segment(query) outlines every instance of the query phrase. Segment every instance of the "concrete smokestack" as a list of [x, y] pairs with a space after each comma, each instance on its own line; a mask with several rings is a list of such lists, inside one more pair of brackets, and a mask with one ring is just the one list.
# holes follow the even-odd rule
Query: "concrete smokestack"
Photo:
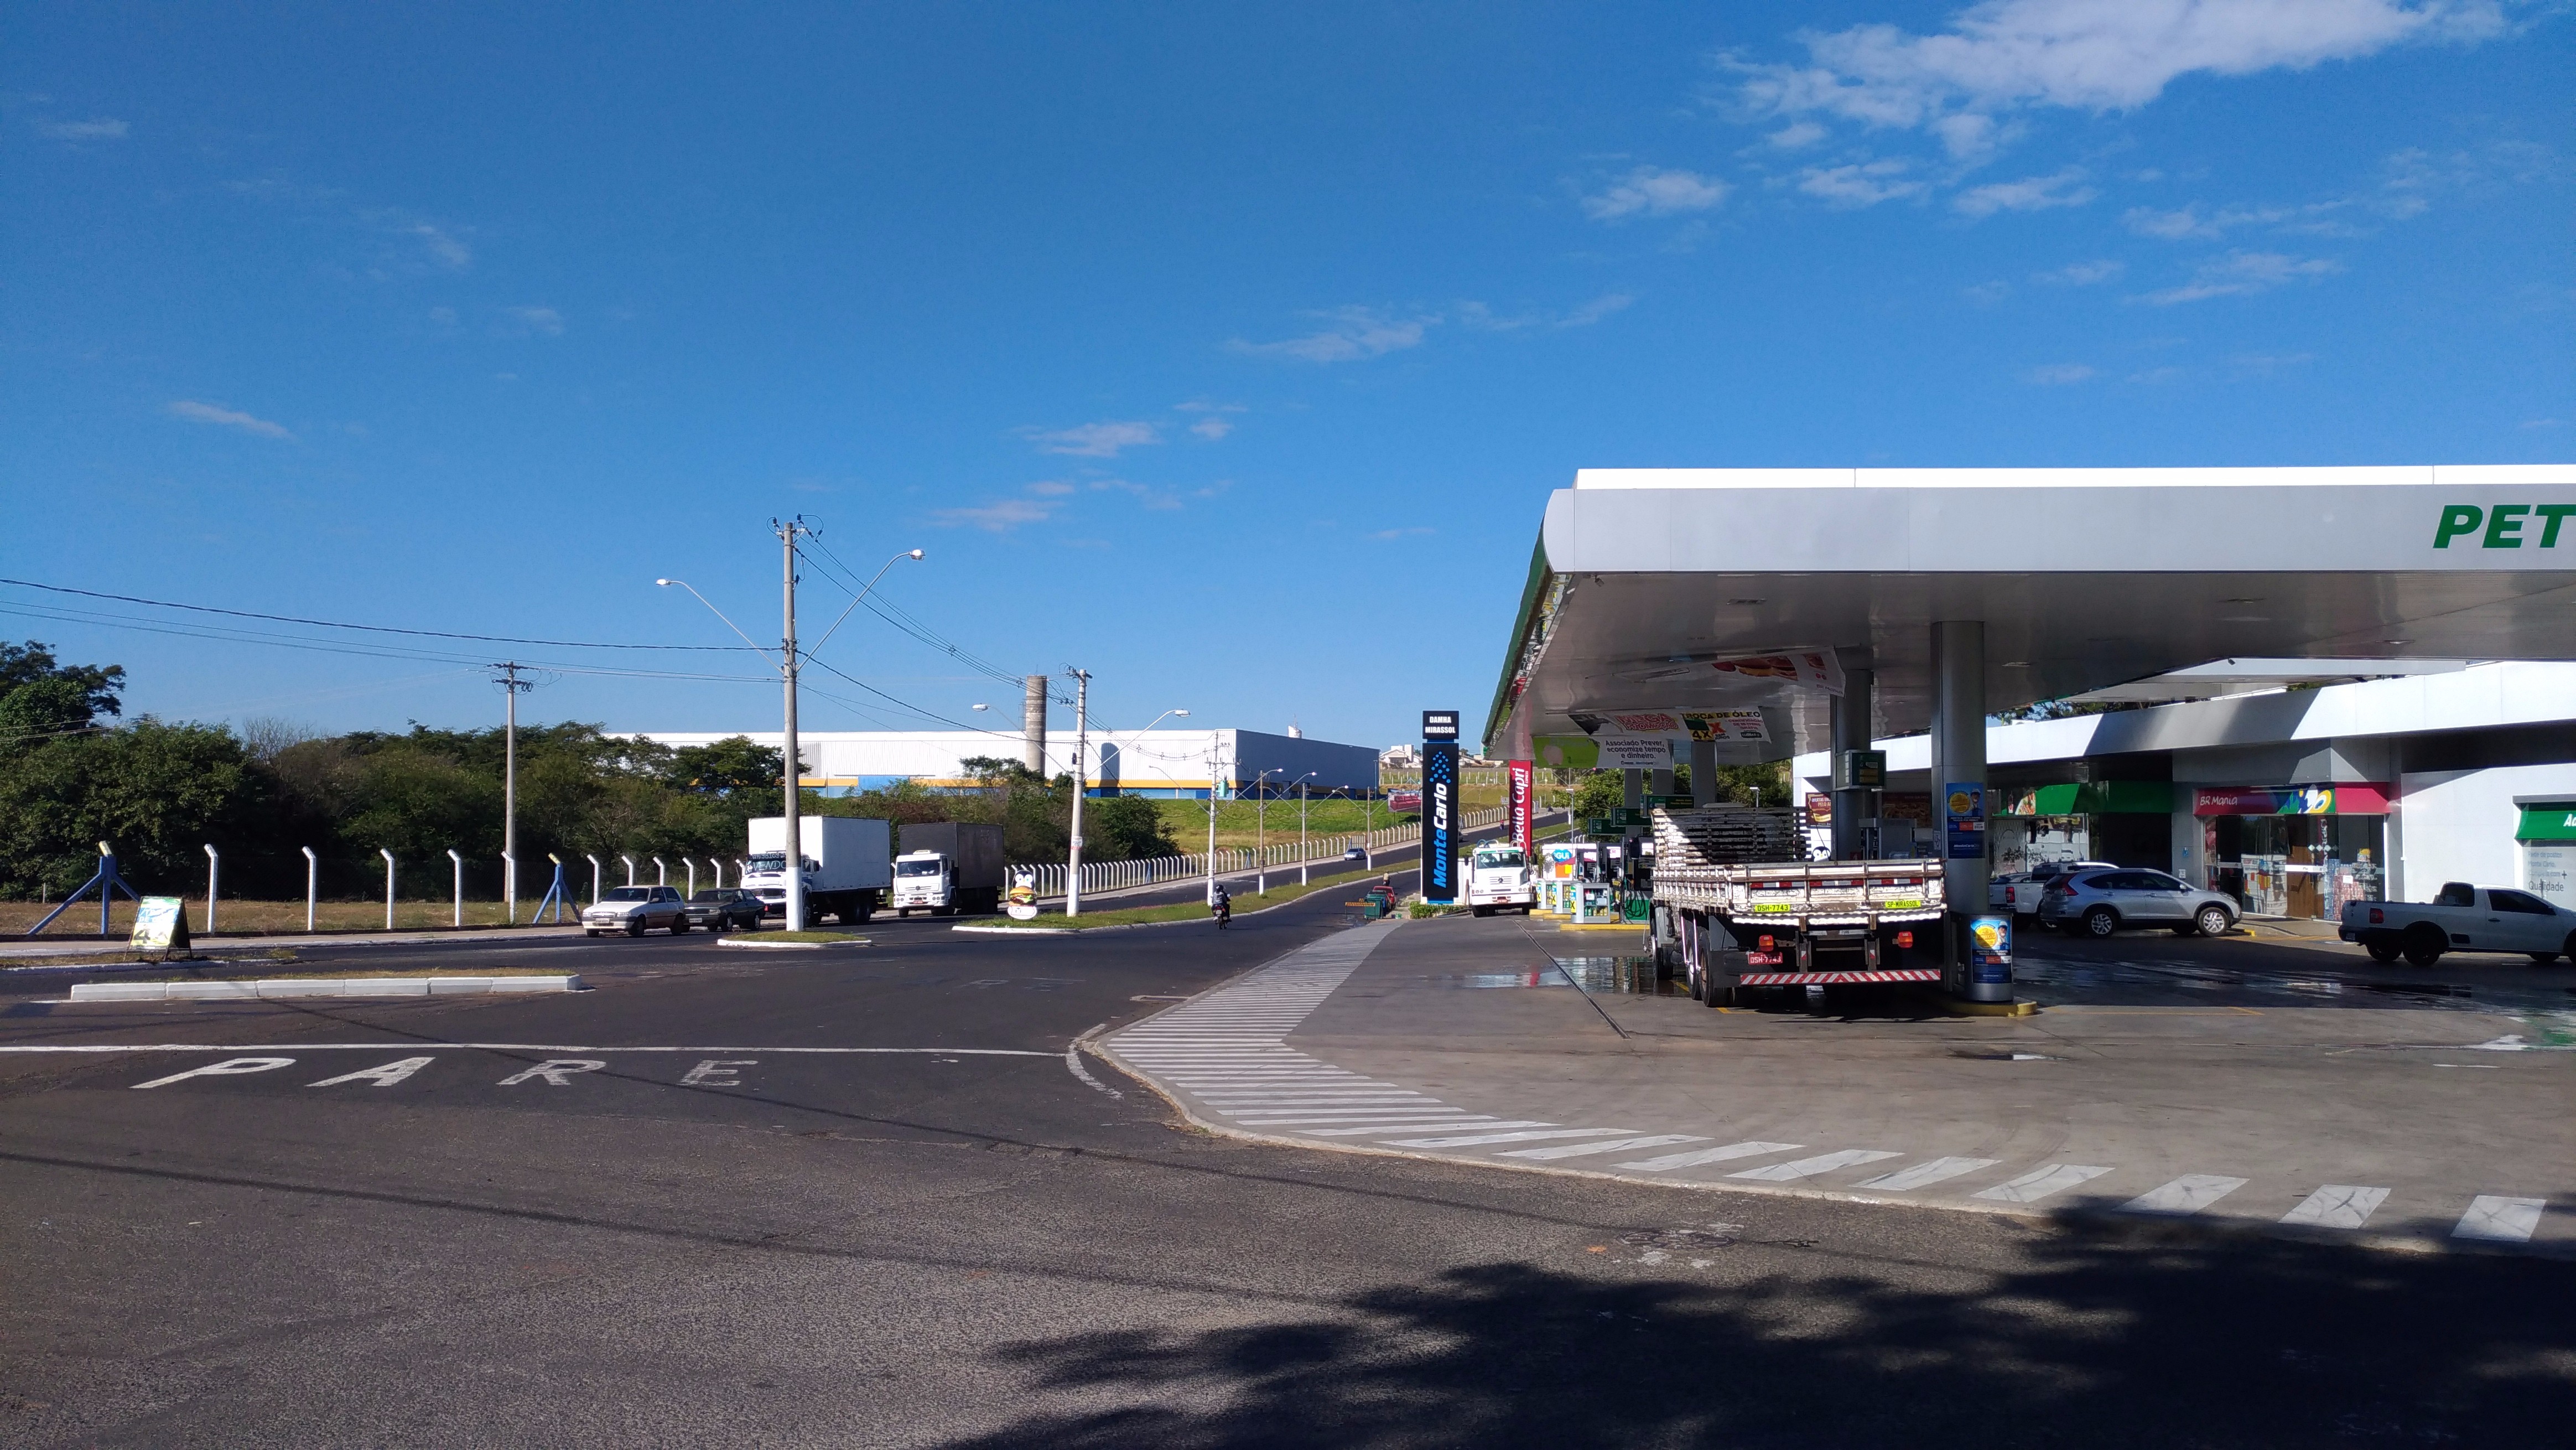
[[1032, 773], [1042, 776], [1046, 774], [1045, 750], [1049, 676], [1042, 674], [1033, 674], [1025, 677], [1024, 712], [1024, 764]]

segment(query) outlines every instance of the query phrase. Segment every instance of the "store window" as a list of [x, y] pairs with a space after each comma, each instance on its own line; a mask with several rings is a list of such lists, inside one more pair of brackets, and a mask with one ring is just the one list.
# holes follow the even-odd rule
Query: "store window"
[[[2384, 900], [2386, 815], [2336, 812], [2339, 787], [2271, 790], [2201, 790], [2195, 813], [2201, 816], [2208, 887], [2234, 895], [2246, 914], [2331, 920], [2352, 902]], [[2377, 790], [2354, 788], [2356, 799], [2385, 806]]]

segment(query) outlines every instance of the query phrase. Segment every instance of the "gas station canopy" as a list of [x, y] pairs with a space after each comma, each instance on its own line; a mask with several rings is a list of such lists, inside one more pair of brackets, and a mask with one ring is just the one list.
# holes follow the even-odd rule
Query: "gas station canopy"
[[1934, 706], [1933, 625], [1981, 621], [1983, 706], [1990, 711], [2101, 690], [2224, 659], [2331, 660], [2330, 675], [2369, 660], [2576, 659], [2576, 465], [2159, 469], [1588, 469], [1550, 498], [1484, 735], [1489, 756], [1539, 759], [1547, 741], [1653, 728], [1658, 713], [1713, 732], [1723, 761], [1771, 760], [1827, 745], [1827, 708], [1846, 669], [1874, 670], [1872, 735], [1928, 729]]

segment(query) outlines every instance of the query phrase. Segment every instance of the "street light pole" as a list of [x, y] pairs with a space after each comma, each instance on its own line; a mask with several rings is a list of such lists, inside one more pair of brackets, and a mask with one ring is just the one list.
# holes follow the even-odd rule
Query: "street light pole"
[[1087, 777], [1087, 671], [1069, 666], [1067, 672], [1077, 680], [1076, 720], [1077, 738], [1072, 763], [1072, 797], [1069, 833], [1066, 914], [1069, 919], [1078, 917], [1080, 908], [1082, 832], [1082, 816]]
[[504, 831], [505, 893], [508, 921], [515, 925], [517, 898], [515, 818], [515, 704], [518, 694], [532, 688], [534, 682], [520, 679], [519, 674], [523, 667], [512, 661], [492, 666], [503, 674], [496, 682], [503, 686], [507, 699], [505, 722], [505, 816]]
[[[1273, 771], [1267, 768], [1256, 775], [1256, 896], [1266, 895], [1266, 777]], [[1280, 768], [1279, 773], [1284, 773], [1284, 768]]]
[[1300, 886], [1309, 885], [1311, 848], [1309, 844], [1307, 821], [1310, 781], [1316, 773], [1311, 771], [1299, 778], [1300, 794]]

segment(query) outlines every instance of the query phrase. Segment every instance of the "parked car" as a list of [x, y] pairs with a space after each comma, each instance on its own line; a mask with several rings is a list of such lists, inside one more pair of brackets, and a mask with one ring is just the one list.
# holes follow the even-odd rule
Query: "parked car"
[[2166, 873], [2138, 868], [2081, 869], [2052, 881], [2045, 889], [2039, 909], [2041, 923], [2105, 939], [2124, 927], [2163, 926], [2185, 935], [2219, 935], [2232, 928], [2238, 915], [2237, 902], [2224, 893], [2196, 888]]
[[764, 907], [762, 901], [749, 891], [738, 888], [711, 888], [699, 891], [687, 901], [686, 912], [690, 925], [694, 928], [719, 931], [728, 929], [757, 930], [761, 922]]
[[2349, 902], [2340, 914], [2338, 934], [2342, 940], [2360, 942], [2376, 962], [2391, 963], [2402, 955], [2411, 966], [2429, 968], [2447, 951], [2522, 952], [2544, 967], [2563, 954], [2576, 961], [2576, 913], [2526, 891], [2447, 882], [2433, 903]]
[[2017, 916], [2034, 916], [2037, 912], [2047, 884], [2054, 879], [2080, 870], [2095, 869], [2118, 869], [2113, 862], [2053, 862], [2023, 872], [1998, 875], [1989, 880], [1989, 909], [2010, 908]]
[[581, 915], [586, 935], [596, 937], [607, 931], [622, 931], [629, 936], [640, 936], [653, 927], [666, 928], [676, 935], [689, 931], [691, 924], [687, 904], [677, 888], [666, 886], [628, 886], [609, 889]]

